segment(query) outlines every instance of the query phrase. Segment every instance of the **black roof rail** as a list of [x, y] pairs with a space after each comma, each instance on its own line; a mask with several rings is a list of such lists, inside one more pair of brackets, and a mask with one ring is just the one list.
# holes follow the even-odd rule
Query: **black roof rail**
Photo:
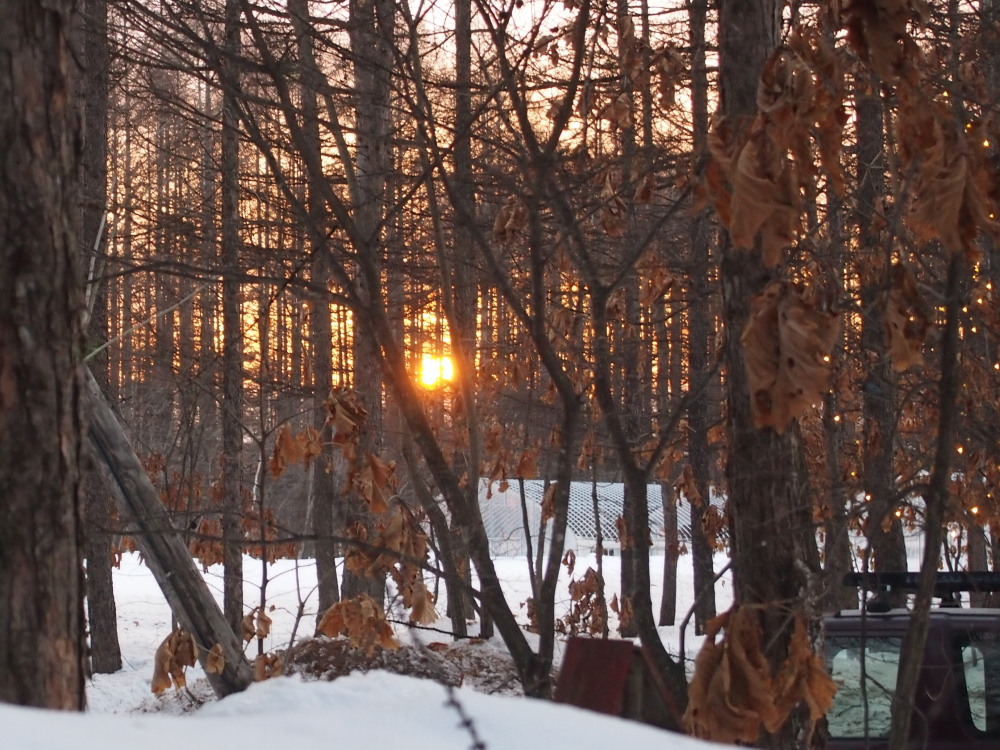
[[[969, 572], [937, 571], [936, 576], [934, 596], [950, 598], [952, 594], [960, 592], [991, 592], [1000, 591], [1000, 572]], [[887, 572], [847, 573], [842, 580], [842, 585], [873, 591], [916, 591], [919, 585], [920, 572], [888, 571]]]

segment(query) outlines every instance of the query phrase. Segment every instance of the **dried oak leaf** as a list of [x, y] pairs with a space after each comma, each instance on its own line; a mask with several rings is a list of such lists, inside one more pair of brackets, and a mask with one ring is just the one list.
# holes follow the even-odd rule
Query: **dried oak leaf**
[[186, 686], [185, 670], [196, 663], [197, 647], [192, 634], [182, 628], [177, 628], [168, 635], [156, 650], [154, 661], [154, 671], [151, 687], [153, 694], [160, 694], [172, 685], [177, 689]]
[[690, 463], [684, 466], [680, 477], [677, 481], [674, 486], [675, 491], [683, 495], [684, 499], [693, 506], [702, 506], [703, 499], [698, 489], [693, 473], [693, 469]]
[[546, 487], [541, 505], [541, 523], [545, 523], [554, 517], [555, 513], [555, 503], [558, 485], [557, 483], [553, 482]]
[[272, 620], [262, 609], [258, 608], [256, 619], [255, 636], [258, 638], [265, 638], [269, 637]]
[[837, 338], [839, 323], [837, 315], [817, 308], [798, 287], [782, 282], [773, 282], [751, 301], [751, 317], [741, 339], [751, 395], [751, 409], [755, 425], [759, 428], [771, 427], [781, 434], [791, 421], [801, 416], [821, 400], [827, 388], [831, 366], [831, 352]]
[[225, 668], [225, 660], [221, 644], [217, 643], [206, 653], [204, 669], [207, 674], [222, 674]]
[[896, 262], [891, 271], [891, 285], [885, 300], [884, 323], [893, 369], [900, 372], [923, 363], [922, 347], [930, 325], [929, 316], [922, 298], [917, 288], [915, 278], [907, 266]]
[[799, 229], [801, 200], [795, 168], [770, 139], [766, 129], [759, 122], [754, 127], [750, 138], [740, 151], [734, 165], [728, 229], [733, 243], [736, 247], [751, 248], [759, 231], [761, 250], [765, 265], [771, 269], [779, 263], [782, 251], [794, 241]]
[[777, 695], [776, 704], [781, 719], [775, 726], [767, 727], [771, 731], [777, 729], [799, 703], [805, 703], [809, 710], [809, 720], [813, 724], [825, 715], [832, 705], [837, 686], [826, 670], [823, 660], [812, 650], [807, 633], [805, 621], [802, 616], [796, 616], [789, 646], [789, 653], [775, 680]]
[[[760, 648], [761, 634], [754, 611], [745, 608], [736, 608], [709, 623], [708, 634], [695, 664], [695, 671], [689, 686], [689, 703], [684, 719], [685, 725], [694, 736], [724, 743], [751, 743], [756, 741], [762, 726], [774, 724], [778, 717], [770, 670]], [[715, 637], [721, 627], [725, 627], [725, 635], [721, 643], [716, 643]]]
[[378, 646], [394, 650], [399, 646], [381, 609], [371, 597], [363, 594], [355, 598], [336, 603], [327, 610], [317, 627], [317, 632], [332, 637], [345, 634], [354, 648], [362, 648], [370, 655]]
[[843, 22], [847, 30], [847, 41], [863, 61], [869, 64], [883, 79], [890, 81], [909, 70], [913, 65], [913, 57], [919, 54], [919, 49], [908, 32], [908, 25], [911, 20], [926, 21], [929, 13], [926, 0], [848, 0], [843, 10]]
[[256, 635], [256, 627], [254, 617], [256, 609], [246, 614], [241, 620], [240, 629], [241, 627], [241, 636], [244, 642], [250, 642]]
[[321, 455], [323, 450], [321, 435], [319, 431], [312, 427], [307, 427], [296, 437], [300, 447], [302, 460], [306, 468], [308, 469], [313, 459]]
[[282, 674], [284, 665], [280, 657], [275, 654], [265, 653], [257, 656], [254, 662], [254, 677], [255, 681], [260, 682]]
[[288, 465], [292, 465], [301, 461], [303, 456], [301, 445], [293, 436], [290, 428], [286, 424], [278, 432], [272, 456], [269, 463], [269, 470], [272, 476], [276, 478], [280, 477]]
[[567, 576], [572, 576], [575, 568], [576, 558], [576, 554], [574, 550], [570, 549], [565, 552], [565, 553], [562, 559], [562, 565], [566, 567]]

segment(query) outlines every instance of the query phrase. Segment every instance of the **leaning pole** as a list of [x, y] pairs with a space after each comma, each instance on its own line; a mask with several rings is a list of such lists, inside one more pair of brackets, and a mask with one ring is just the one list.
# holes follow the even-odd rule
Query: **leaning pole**
[[123, 429], [90, 371], [86, 370], [86, 393], [89, 412], [88, 438], [106, 481], [117, 501], [121, 513], [130, 525], [129, 533], [135, 540], [178, 622], [193, 635], [199, 646], [199, 660], [204, 668], [208, 650], [216, 644], [221, 646], [225, 664], [221, 673], [205, 673], [213, 689], [220, 698], [244, 690], [253, 680], [253, 672], [243, 653], [240, 641], [227, 622], [196, 566], [188, 549], [168, 516], [148, 475], [131, 446]]

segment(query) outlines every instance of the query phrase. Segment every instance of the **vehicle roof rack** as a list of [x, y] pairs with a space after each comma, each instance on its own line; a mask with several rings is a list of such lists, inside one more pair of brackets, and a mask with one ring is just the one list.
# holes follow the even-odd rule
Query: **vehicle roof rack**
[[[969, 572], [961, 571], [938, 571], [936, 575], [933, 596], [940, 598], [944, 607], [954, 607], [961, 606], [957, 594], [961, 592], [993, 592], [1000, 591], [1000, 573], [984, 571]], [[842, 580], [843, 585], [875, 592], [876, 596], [869, 604], [868, 608], [875, 612], [881, 610], [886, 599], [882, 595], [892, 592], [915, 592], [918, 587], [921, 574], [917, 572], [893, 571], [846, 574]]]
[[[1000, 591], [1000, 572], [964, 572], [940, 571], [936, 573], [935, 596], [960, 592], [987, 592]], [[843, 579], [843, 585], [867, 590], [916, 591], [919, 585], [920, 572], [891, 572], [847, 573]]]

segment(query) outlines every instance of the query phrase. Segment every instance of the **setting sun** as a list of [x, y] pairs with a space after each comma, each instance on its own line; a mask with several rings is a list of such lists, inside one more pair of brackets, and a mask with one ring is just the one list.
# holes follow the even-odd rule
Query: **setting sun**
[[451, 380], [453, 376], [453, 366], [450, 357], [437, 357], [428, 355], [424, 355], [421, 366], [420, 380], [423, 385], [427, 387], [432, 387]]

